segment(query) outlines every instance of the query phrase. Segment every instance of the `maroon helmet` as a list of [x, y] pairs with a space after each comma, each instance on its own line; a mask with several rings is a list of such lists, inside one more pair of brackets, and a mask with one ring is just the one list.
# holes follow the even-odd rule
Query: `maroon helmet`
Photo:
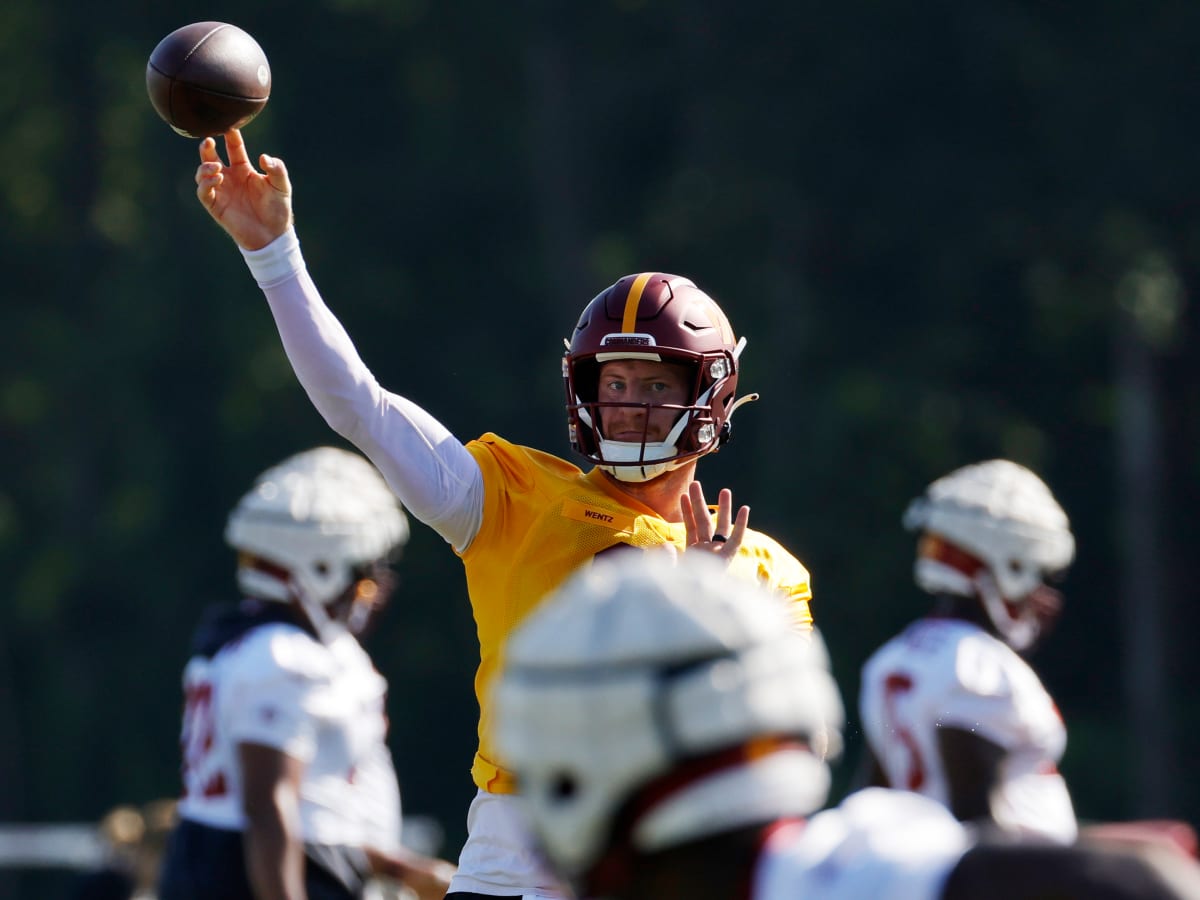
[[[582, 312], [563, 359], [570, 443], [575, 450], [623, 481], [646, 481], [698, 456], [714, 451], [728, 441], [731, 415], [740, 402], [758, 397], [754, 394], [735, 402], [739, 356], [746, 342], [737, 340], [727, 319], [716, 302], [686, 278], [658, 271], [625, 276], [594, 298]], [[690, 402], [679, 406], [680, 416], [666, 441], [630, 443], [607, 440], [600, 430], [598, 408], [624, 404], [597, 402], [600, 364], [615, 359], [637, 359], [686, 364], [693, 374]]]

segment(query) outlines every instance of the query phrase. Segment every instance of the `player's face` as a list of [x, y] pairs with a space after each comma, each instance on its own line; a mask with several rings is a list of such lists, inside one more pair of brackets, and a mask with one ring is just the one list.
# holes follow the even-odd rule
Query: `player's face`
[[602, 403], [648, 404], [649, 408], [641, 405], [602, 407], [600, 411], [603, 434], [609, 440], [634, 443], [663, 441], [681, 413], [679, 409], [662, 409], [664, 405], [680, 406], [689, 403], [692, 380], [690, 368], [686, 365], [645, 360], [614, 360], [601, 364], [597, 399]]

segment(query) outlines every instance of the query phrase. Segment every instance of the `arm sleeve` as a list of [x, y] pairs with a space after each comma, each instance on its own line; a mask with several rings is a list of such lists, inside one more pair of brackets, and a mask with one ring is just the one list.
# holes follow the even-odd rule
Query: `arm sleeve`
[[383, 389], [361, 359], [344, 328], [323, 301], [306, 268], [295, 231], [291, 230], [258, 251], [242, 251], [248, 266], [266, 297], [291, 365], [314, 406], [333, 430], [351, 442], [372, 460], [411, 514], [440, 533], [457, 551], [465, 550], [479, 530], [483, 509], [483, 480], [478, 464], [462, 444], [438, 420], [407, 399]]

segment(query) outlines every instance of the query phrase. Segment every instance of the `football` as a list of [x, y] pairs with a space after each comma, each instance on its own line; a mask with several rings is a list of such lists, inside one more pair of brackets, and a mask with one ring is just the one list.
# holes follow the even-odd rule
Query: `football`
[[265, 108], [271, 89], [271, 73], [265, 53], [252, 36], [235, 25], [207, 20], [187, 25], [172, 32], [160, 41], [151, 54], [146, 69], [147, 90], [154, 109], [171, 128], [184, 137], [197, 138], [218, 135], [247, 124]]

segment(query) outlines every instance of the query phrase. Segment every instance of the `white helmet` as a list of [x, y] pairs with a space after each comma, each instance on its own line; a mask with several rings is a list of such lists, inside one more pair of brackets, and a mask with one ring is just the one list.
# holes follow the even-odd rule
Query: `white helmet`
[[1064, 572], [1074, 559], [1075, 544], [1067, 516], [1045, 483], [1030, 470], [1009, 460], [995, 459], [962, 467], [933, 482], [907, 509], [902, 520], [907, 529], [936, 535], [980, 561], [984, 569], [973, 576], [936, 558], [918, 556], [913, 573], [919, 586], [927, 592], [979, 596], [994, 624], [1009, 643], [1021, 650], [1033, 642], [1039, 630], [1031, 611], [1022, 616], [1018, 607], [1042, 585], [1047, 576]]
[[261, 474], [231, 512], [225, 532], [226, 543], [250, 557], [239, 564], [238, 583], [248, 596], [285, 602], [298, 601], [319, 633], [329, 623], [325, 607], [340, 597], [361, 575], [363, 567], [384, 560], [408, 540], [408, 521], [399, 502], [377, 470], [360, 455], [333, 447], [320, 447], [294, 455]]
[[[783, 600], [753, 583], [736, 580], [713, 558], [645, 553], [598, 561], [577, 573], [520, 626], [506, 646], [506, 662], [495, 688], [497, 746], [503, 759], [517, 772], [520, 793], [543, 849], [559, 873], [579, 888], [624, 846], [645, 854], [746, 824], [813, 812], [826, 800], [831, 780], [826, 762], [809, 747], [824, 741], [837, 753], [844, 712], [822, 643], [795, 632]], [[638, 795], [637, 813], [627, 819], [630, 799]]]

